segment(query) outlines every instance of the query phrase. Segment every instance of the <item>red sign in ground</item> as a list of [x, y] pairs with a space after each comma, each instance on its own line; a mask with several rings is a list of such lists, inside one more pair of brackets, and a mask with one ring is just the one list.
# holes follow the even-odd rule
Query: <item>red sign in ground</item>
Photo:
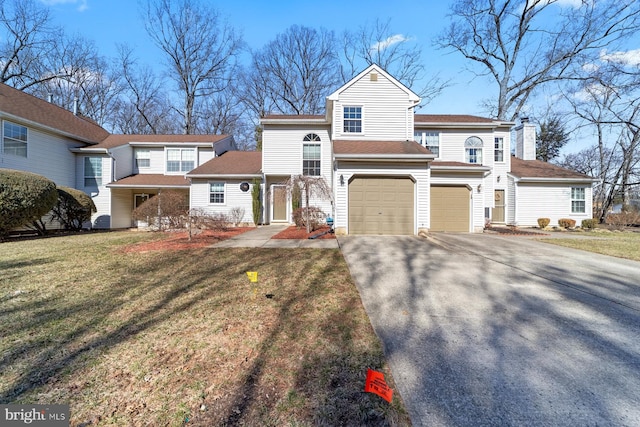
[[366, 378], [364, 391], [374, 393], [378, 395], [384, 399], [388, 402], [391, 402], [393, 393], [393, 390], [389, 388], [385, 381], [384, 376], [382, 372], [375, 371], [371, 369], [368, 369]]

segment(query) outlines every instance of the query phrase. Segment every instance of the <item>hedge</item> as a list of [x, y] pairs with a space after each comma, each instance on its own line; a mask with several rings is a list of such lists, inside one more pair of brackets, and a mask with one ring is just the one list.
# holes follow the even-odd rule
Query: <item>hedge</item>
[[43, 176], [28, 172], [6, 169], [0, 169], [0, 236], [6, 235], [10, 230], [24, 226], [38, 220], [50, 211], [56, 203], [58, 196], [55, 183]]

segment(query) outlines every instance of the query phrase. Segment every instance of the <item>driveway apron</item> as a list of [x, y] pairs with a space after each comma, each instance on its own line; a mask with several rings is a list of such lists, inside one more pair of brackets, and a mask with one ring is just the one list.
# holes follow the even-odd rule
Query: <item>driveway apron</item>
[[340, 245], [375, 331], [382, 341], [398, 390], [406, 405], [414, 425], [435, 426], [610, 426], [640, 426], [640, 263], [563, 248], [525, 238], [478, 234], [443, 234], [428, 238], [384, 236], [340, 237]]

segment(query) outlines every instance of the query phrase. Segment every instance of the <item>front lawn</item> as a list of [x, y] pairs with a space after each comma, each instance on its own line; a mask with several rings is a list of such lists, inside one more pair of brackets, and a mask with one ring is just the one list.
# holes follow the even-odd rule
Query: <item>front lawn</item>
[[[0, 243], [0, 403], [70, 403], [72, 425], [253, 425], [408, 425], [409, 419], [396, 392], [391, 405], [376, 395], [362, 393], [367, 367], [384, 371], [390, 387], [395, 388], [379, 342], [366, 315], [343, 258], [338, 250], [303, 249], [222, 249], [200, 248], [175, 251], [164, 250], [143, 252], [126, 250], [137, 242], [166, 238], [156, 233], [114, 232]], [[258, 284], [248, 281], [248, 271], [258, 271]]]
[[592, 238], [555, 238], [539, 239], [544, 242], [606, 255], [640, 261], [640, 233], [634, 232], [609, 232], [605, 231], [595, 232], [584, 232], [585, 236], [594, 237]]

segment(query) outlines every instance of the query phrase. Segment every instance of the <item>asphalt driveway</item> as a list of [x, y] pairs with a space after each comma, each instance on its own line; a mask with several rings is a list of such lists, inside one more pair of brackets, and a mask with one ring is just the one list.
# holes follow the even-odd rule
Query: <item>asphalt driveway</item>
[[340, 238], [341, 247], [376, 332], [382, 340], [399, 392], [406, 404], [414, 425], [435, 426], [539, 426], [640, 426], [640, 263], [558, 247], [521, 237], [474, 234], [436, 234], [434, 238], [354, 236]]

